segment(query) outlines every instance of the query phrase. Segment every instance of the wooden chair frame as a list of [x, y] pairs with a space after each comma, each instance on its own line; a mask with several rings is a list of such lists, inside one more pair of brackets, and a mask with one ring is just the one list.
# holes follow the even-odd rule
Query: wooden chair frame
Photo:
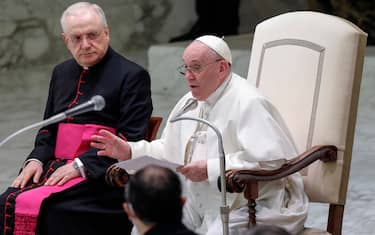
[[[337, 157], [337, 147], [332, 145], [326, 145], [324, 146], [316, 146], [283, 164], [279, 169], [266, 171], [267, 170], [230, 170], [226, 172], [226, 183], [228, 192], [244, 193], [245, 197], [248, 201], [249, 216], [249, 220], [248, 222], [249, 226], [256, 226], [256, 200], [258, 196], [258, 182], [265, 181], [270, 181], [280, 179], [286, 177], [299, 171], [316, 161], [319, 160], [323, 162], [327, 162], [336, 161]], [[330, 206], [327, 227], [327, 231], [332, 234], [341, 234], [343, 213], [344, 211], [344, 206], [331, 204]]]

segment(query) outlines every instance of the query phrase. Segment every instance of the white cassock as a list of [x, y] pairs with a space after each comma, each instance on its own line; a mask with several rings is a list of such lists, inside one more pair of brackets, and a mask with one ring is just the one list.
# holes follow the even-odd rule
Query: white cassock
[[[200, 109], [203, 109], [206, 115], [206, 119], [219, 129], [223, 137], [226, 165], [226, 169], [273, 169], [280, 166], [284, 161], [297, 155], [294, 145], [278, 113], [270, 103], [248, 82], [248, 81], [233, 73], [206, 101], [200, 101], [196, 109], [186, 112], [183, 116], [198, 117]], [[199, 134], [192, 155], [192, 161], [207, 159], [208, 180], [201, 182], [192, 182], [188, 180], [185, 183], [187, 198], [187, 202], [184, 208], [184, 221], [186, 225], [201, 234], [221, 234], [222, 230], [219, 209], [221, 205], [221, 194], [217, 187], [217, 180], [220, 175], [217, 141], [217, 136], [210, 128], [204, 129]], [[302, 178], [298, 173], [284, 179], [260, 184], [260, 191], [256, 209], [257, 223], [262, 224], [272, 224], [280, 226], [295, 234], [302, 230], [307, 215], [308, 205], [308, 199], [303, 190]], [[190, 92], [181, 98], [170, 114], [161, 138], [150, 143], [145, 141], [131, 142], [132, 158], [147, 155], [181, 164], [184, 164], [185, 146], [197, 127], [197, 122], [186, 120], [170, 123], [169, 119], [179, 112], [185, 104], [192, 96]], [[231, 208], [229, 225], [232, 234], [238, 233], [247, 226], [248, 217], [246, 205], [247, 201], [242, 194], [227, 194], [228, 204]]]

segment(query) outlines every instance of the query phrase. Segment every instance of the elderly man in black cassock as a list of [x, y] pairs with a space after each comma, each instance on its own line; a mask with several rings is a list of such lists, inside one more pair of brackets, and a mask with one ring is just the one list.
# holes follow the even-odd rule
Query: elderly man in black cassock
[[93, 95], [100, 95], [105, 98], [106, 106], [102, 112], [90, 112], [69, 118], [61, 123], [53, 124], [40, 129], [36, 137], [34, 148], [26, 160], [21, 171], [12, 184], [0, 197], [0, 234], [83, 234], [129, 234], [132, 226], [122, 208], [122, 189], [110, 187], [105, 182], [104, 177], [107, 167], [117, 161], [105, 156], [97, 156], [97, 149], [89, 146], [90, 136], [103, 128], [132, 141], [142, 140], [145, 136], [146, 130], [152, 111], [152, 106], [149, 75], [146, 70], [115, 52], [109, 45], [109, 30], [103, 10], [97, 5], [85, 2], [70, 5], [61, 16], [62, 37], [73, 58], [56, 66], [53, 71], [44, 115], [44, 119], [88, 101]]

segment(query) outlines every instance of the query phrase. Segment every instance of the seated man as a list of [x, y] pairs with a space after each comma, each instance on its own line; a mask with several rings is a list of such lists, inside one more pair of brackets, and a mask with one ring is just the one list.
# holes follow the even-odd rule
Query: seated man
[[[182, 114], [187, 116], [204, 118], [218, 128], [222, 135], [225, 153], [226, 169], [274, 169], [280, 167], [284, 161], [297, 155], [297, 151], [277, 111], [260, 92], [247, 81], [231, 71], [232, 59], [230, 50], [227, 44], [220, 38], [208, 35], [200, 37], [187, 46], [183, 54], [183, 64], [179, 68], [180, 73], [184, 74], [190, 90], [177, 104], [172, 111], [168, 120]], [[221, 234], [222, 228], [219, 210], [221, 203], [221, 194], [217, 187], [217, 180], [220, 173], [220, 160], [218, 156], [217, 135], [205, 125], [195, 122], [186, 120], [172, 123], [167, 122], [161, 138], [152, 142], [142, 141], [124, 141], [107, 131], [101, 130], [99, 135], [92, 135], [92, 146], [101, 149], [98, 154], [124, 160], [146, 155], [161, 159], [165, 159], [183, 165], [177, 170], [186, 177], [187, 201], [184, 212], [184, 221], [187, 226], [200, 234]], [[257, 203], [257, 223], [262, 224], [272, 224], [280, 226], [295, 234], [302, 230], [307, 215], [308, 199], [304, 192], [302, 178], [298, 173], [287, 178], [259, 184], [260, 192]], [[228, 194], [228, 203], [230, 208], [229, 227], [232, 232], [238, 231], [247, 226], [248, 213], [247, 208], [247, 203], [242, 194]]]
[[156, 234], [165, 235], [173, 235], [177, 234], [182, 235], [194, 235], [195, 233], [187, 229], [182, 223], [182, 211], [185, 199], [181, 197], [181, 184], [177, 175], [169, 169], [151, 165], [140, 170], [133, 176], [131, 176], [125, 191], [125, 202], [123, 205], [126, 212], [129, 218], [133, 223], [140, 235], [152, 235]]
[[107, 129], [113, 133], [120, 134], [133, 141], [144, 139], [152, 109], [150, 86], [150, 78], [146, 70], [115, 52], [109, 45], [109, 30], [103, 10], [97, 5], [81, 1], [72, 5], [65, 10], [61, 17], [62, 35], [65, 43], [74, 59], [70, 59], [56, 66], [53, 72], [44, 117], [45, 119], [85, 102], [95, 95], [100, 95], [105, 98], [106, 106], [101, 112], [90, 112], [69, 118], [64, 122], [47, 126], [41, 129], [36, 136], [35, 146], [25, 162], [22, 170], [7, 191], [0, 196], [0, 234], [35, 234], [37, 226], [41, 234], [65, 235], [84, 234], [129, 234], [132, 226], [122, 208], [123, 190], [106, 185], [104, 177], [107, 168], [116, 161], [107, 157], [97, 157], [97, 150], [89, 145], [89, 137], [100, 129]]

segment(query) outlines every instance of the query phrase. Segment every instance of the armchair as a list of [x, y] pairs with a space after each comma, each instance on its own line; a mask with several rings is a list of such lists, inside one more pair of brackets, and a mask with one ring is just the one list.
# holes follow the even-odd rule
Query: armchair
[[279, 111], [290, 131], [300, 155], [287, 162], [279, 169], [271, 171], [230, 170], [226, 172], [227, 191], [242, 192], [248, 200], [249, 216], [249, 225], [256, 225], [256, 212], [255, 208], [258, 195], [258, 182], [269, 180], [279, 179], [298, 171], [302, 174], [305, 190], [311, 202], [329, 203], [329, 213], [326, 231], [320, 231], [316, 229], [305, 229], [302, 234], [341, 234], [343, 217], [349, 176], [360, 86], [366, 44], [367, 34], [349, 21], [330, 15], [314, 12], [301, 11], [283, 14], [269, 19], [257, 25], [254, 36], [248, 75], [248, 81], [254, 83]]

